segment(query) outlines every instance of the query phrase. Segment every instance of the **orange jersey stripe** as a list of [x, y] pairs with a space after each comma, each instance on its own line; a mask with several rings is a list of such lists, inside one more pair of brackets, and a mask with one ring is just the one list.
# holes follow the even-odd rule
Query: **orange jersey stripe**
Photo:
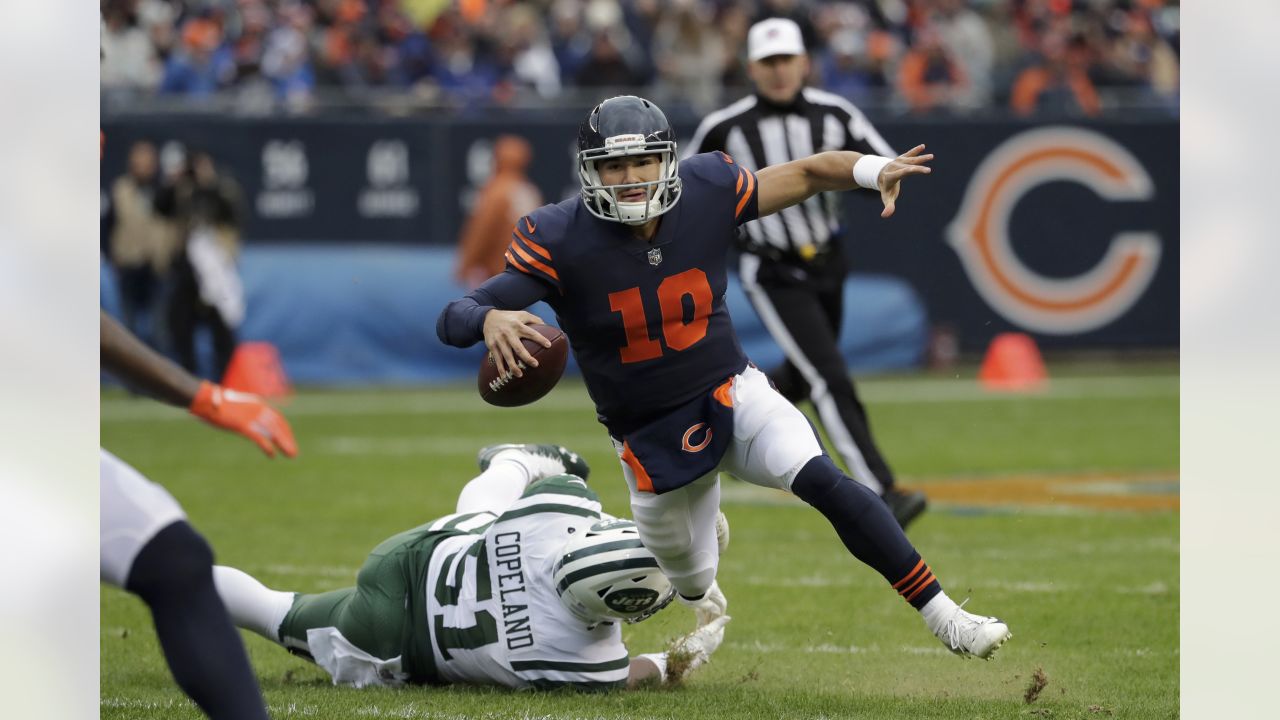
[[559, 283], [559, 277], [555, 270], [537, 259], [524, 250], [518, 243], [514, 242], [509, 246], [509, 250], [513, 251], [529, 265], [541, 271]]
[[924, 559], [920, 559], [910, 572], [905, 575], [902, 579], [892, 585], [893, 589], [899, 589], [910, 582], [910, 581], [925, 564]]
[[653, 492], [653, 486], [652, 481], [646, 470], [632, 451], [628, 443], [624, 441], [623, 452], [621, 458], [631, 469], [636, 477], [637, 489], [644, 492]]
[[747, 186], [739, 201], [735, 210], [735, 218], [739, 217], [752, 196], [754, 192], [756, 182], [754, 174], [744, 169], [743, 172], [746, 172]]
[[744, 181], [744, 179], [741, 168], [738, 173], [738, 177], [735, 189], [735, 194], [740, 194]]
[[515, 233], [529, 248], [543, 257], [550, 263], [552, 260], [551, 254], [543, 247], [524, 235], [517, 226], [515, 229]]

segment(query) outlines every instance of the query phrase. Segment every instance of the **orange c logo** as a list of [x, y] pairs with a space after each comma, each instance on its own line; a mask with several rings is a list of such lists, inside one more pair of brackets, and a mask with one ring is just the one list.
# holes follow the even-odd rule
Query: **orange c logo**
[[1158, 235], [1152, 232], [1126, 232], [1115, 235], [1105, 256], [1096, 266], [1072, 278], [1045, 277], [1028, 267], [1016, 256], [1008, 231], [1011, 213], [1024, 195], [1037, 186], [1051, 181], [1072, 181], [1084, 185], [1108, 201], [1146, 201], [1154, 195], [1154, 183], [1138, 160], [1127, 149], [1094, 131], [1067, 127], [1051, 127], [1024, 132], [1006, 141], [989, 154], [972, 177], [958, 214], [946, 230], [947, 240], [960, 257], [967, 274], [984, 301], [1008, 319], [1028, 329], [1051, 334], [1072, 334], [1098, 329], [1127, 312], [1149, 286], [1162, 252]]
[[711, 440], [713, 434], [711, 429], [707, 428], [705, 435], [701, 443], [694, 445], [690, 445], [690, 440], [694, 433], [707, 426], [705, 422], [696, 424], [687, 429], [682, 440], [683, 445], [682, 449], [686, 452], [693, 453], [699, 452], [707, 447]]

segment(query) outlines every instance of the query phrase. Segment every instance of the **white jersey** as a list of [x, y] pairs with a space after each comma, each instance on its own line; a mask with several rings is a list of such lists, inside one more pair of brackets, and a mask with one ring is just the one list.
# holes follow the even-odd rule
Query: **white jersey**
[[576, 477], [560, 476], [533, 484], [519, 500], [501, 514], [462, 514], [438, 519], [439, 529], [472, 529], [471, 533], [443, 539], [430, 555], [425, 590], [433, 656], [440, 681], [455, 683], [497, 684], [514, 688], [553, 687], [569, 684], [584, 688], [621, 687], [628, 677], [629, 658], [617, 623], [602, 623], [591, 630], [562, 604], [553, 585], [553, 567], [567, 541], [601, 519], [601, 506], [595, 493]]

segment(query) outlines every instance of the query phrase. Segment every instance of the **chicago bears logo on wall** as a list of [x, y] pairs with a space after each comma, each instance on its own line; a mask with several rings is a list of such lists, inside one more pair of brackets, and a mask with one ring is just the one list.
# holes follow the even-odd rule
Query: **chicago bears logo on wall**
[[[1045, 183], [1067, 181], [1083, 184], [1107, 202], [1150, 200], [1154, 194], [1154, 183], [1140, 162], [1125, 148], [1095, 131], [1066, 127], [1050, 127], [1020, 133], [994, 149], [979, 166], [967, 188], [958, 215], [947, 228], [947, 240], [960, 257], [967, 274], [980, 296], [1003, 316], [1027, 329], [1049, 334], [1075, 334], [1097, 329], [1124, 315], [1148, 288], [1162, 252], [1159, 236], [1153, 232], [1123, 232], [1114, 236], [1105, 255], [1093, 268], [1073, 277], [1048, 277], [1023, 264], [1014, 249], [1008, 228], [1014, 208], [1027, 192]], [[1063, 208], [1063, 212], [1087, 212], [1087, 208]]]

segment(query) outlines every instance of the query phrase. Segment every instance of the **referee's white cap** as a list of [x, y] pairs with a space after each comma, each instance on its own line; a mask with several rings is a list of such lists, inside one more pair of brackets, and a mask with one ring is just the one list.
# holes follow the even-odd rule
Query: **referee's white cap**
[[769, 18], [753, 25], [748, 32], [748, 59], [753, 62], [775, 55], [802, 55], [806, 52], [800, 28], [794, 21], [784, 18]]

